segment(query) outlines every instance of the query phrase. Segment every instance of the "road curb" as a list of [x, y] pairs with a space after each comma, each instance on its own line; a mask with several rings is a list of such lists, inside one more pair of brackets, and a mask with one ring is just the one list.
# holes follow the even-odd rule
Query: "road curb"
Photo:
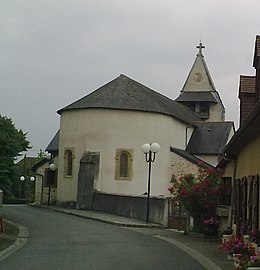
[[5, 259], [14, 253], [25, 245], [27, 241], [29, 234], [28, 230], [25, 226], [21, 225], [20, 224], [5, 220], [7, 222], [17, 227], [19, 231], [18, 236], [14, 243], [12, 245], [0, 252], [0, 261], [4, 260]]
[[150, 225], [142, 224], [138, 224], [123, 222], [117, 221], [113, 221], [100, 218], [96, 217], [87, 216], [83, 216], [80, 214], [68, 212], [57, 209], [52, 209], [50, 210], [56, 211], [62, 213], [68, 214], [70, 215], [79, 217], [85, 219], [96, 221], [103, 223], [109, 224], [117, 226], [127, 227], [140, 228], [157, 228], [160, 226], [149, 224]]
[[210, 270], [221, 270], [223, 269], [210, 260], [205, 256], [199, 252], [191, 248], [180, 242], [175, 240], [168, 237], [158, 235], [154, 235], [154, 237], [165, 241], [174, 245], [188, 254], [201, 264], [205, 269]]
[[50, 210], [48, 211], [53, 211], [62, 213], [70, 215], [79, 217], [85, 219], [96, 221], [113, 225], [118, 226], [124, 227], [143, 228], [163, 228], [163, 226], [161, 225], [150, 223], [149, 224], [143, 223], [145, 224], [132, 223], [128, 221], [125, 222], [123, 221], [107, 219], [103, 217], [96, 217], [89, 215], [82, 215], [82, 213], [73, 212], [73, 210], [71, 211], [70, 209], [62, 208], [61, 209], [59, 208], [47, 206], [42, 205], [30, 204], [30, 206]]

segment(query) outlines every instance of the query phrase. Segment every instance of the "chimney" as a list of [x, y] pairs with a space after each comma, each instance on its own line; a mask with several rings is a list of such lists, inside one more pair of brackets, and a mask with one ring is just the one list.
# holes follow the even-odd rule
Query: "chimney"
[[240, 127], [244, 121], [253, 109], [255, 105], [257, 102], [257, 98], [255, 88], [256, 90], [256, 77], [254, 76], [247, 76], [241, 75], [240, 78], [239, 90], [240, 108]]
[[256, 72], [256, 80], [255, 89], [257, 101], [259, 101], [260, 99], [260, 60], [259, 62], [260, 56], [260, 36], [256, 36], [255, 44], [255, 48], [253, 62], [253, 67], [255, 68]]

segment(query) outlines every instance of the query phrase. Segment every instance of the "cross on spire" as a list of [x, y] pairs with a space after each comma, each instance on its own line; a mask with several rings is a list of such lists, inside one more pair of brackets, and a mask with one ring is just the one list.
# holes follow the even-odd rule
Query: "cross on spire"
[[203, 47], [201, 40], [199, 44], [196, 48], [199, 49], [199, 54], [203, 55], [202, 54], [202, 49], [206, 48], [205, 47], [204, 45]]

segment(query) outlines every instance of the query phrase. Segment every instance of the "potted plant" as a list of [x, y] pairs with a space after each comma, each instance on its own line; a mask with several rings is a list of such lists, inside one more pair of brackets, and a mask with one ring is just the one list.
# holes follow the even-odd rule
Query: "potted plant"
[[223, 243], [228, 240], [231, 239], [233, 232], [232, 228], [231, 230], [230, 227], [227, 227], [227, 229], [223, 230], [222, 235], [222, 243]]
[[259, 245], [260, 245], [260, 230], [251, 230], [249, 234], [250, 240], [250, 241], [255, 243]]
[[229, 240], [225, 241], [222, 245], [223, 250], [226, 254], [230, 256], [232, 253], [233, 255], [234, 262], [236, 267], [238, 267], [238, 264], [242, 266], [247, 264], [250, 260], [251, 257], [256, 255], [254, 247], [249, 243], [245, 243], [242, 238], [241, 238], [234, 236]]
[[242, 241], [239, 241], [234, 247], [234, 252], [233, 257], [234, 255], [234, 262], [236, 267], [238, 263], [240, 267], [240, 269], [242, 268], [243, 270], [243, 267], [248, 265], [248, 263], [250, 260], [250, 258], [255, 256], [255, 249], [250, 243], [246, 243]]
[[260, 268], [260, 259], [259, 254], [257, 257], [257, 255], [255, 256], [251, 256], [249, 261], [247, 261], [249, 262], [240, 268], [242, 269], [255, 270], [259, 270]]
[[222, 243], [222, 250], [226, 253], [228, 260], [233, 260], [234, 248], [235, 246], [238, 242], [238, 238], [234, 236], [231, 237], [231, 238], [223, 242]]
[[216, 217], [209, 217], [203, 220], [204, 230], [205, 237], [210, 236], [217, 236], [218, 232], [219, 221], [218, 221]]

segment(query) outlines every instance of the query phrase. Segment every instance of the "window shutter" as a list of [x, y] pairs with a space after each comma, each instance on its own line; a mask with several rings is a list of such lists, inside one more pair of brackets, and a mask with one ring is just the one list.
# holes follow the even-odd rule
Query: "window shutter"
[[252, 228], [252, 218], [253, 214], [252, 211], [253, 207], [252, 209], [253, 195], [253, 177], [251, 176], [249, 176], [248, 181], [248, 185], [249, 189], [248, 194], [248, 226], [249, 226], [251, 230]]
[[56, 171], [53, 171], [48, 168], [48, 169], [45, 170], [45, 187], [56, 187]]
[[242, 224], [245, 226], [249, 225], [246, 223], [248, 223], [247, 218], [247, 179], [245, 176], [242, 180], [241, 184], [242, 200]]
[[259, 213], [258, 215], [259, 208], [258, 203], [259, 205], [259, 175], [257, 175], [253, 177], [253, 193], [252, 210], [252, 225], [253, 229], [258, 229], [259, 223], [258, 218], [259, 220]]

